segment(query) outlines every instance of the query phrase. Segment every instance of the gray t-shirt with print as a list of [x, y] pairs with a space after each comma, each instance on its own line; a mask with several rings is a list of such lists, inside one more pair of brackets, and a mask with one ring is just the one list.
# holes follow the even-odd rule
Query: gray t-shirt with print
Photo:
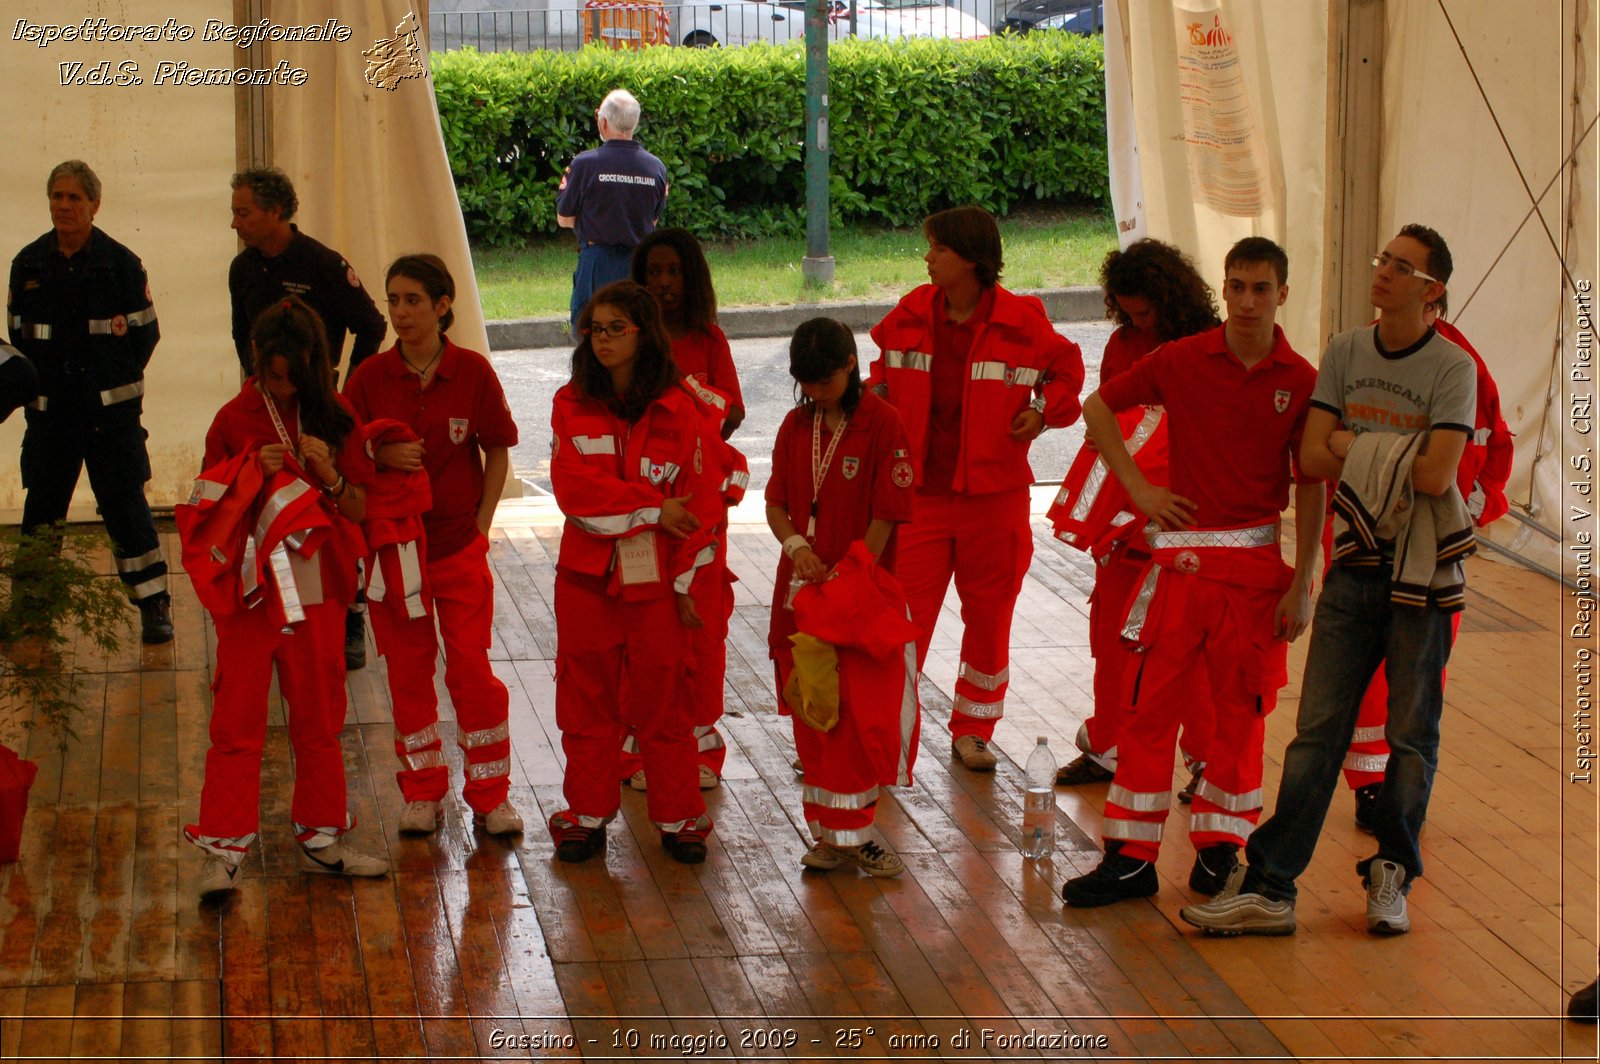
[[1310, 405], [1335, 413], [1347, 429], [1358, 434], [1370, 431], [1409, 433], [1446, 427], [1471, 435], [1476, 408], [1476, 368], [1471, 356], [1431, 328], [1422, 340], [1401, 352], [1381, 353], [1376, 343], [1377, 325], [1369, 325], [1342, 333], [1331, 339], [1321, 362]]

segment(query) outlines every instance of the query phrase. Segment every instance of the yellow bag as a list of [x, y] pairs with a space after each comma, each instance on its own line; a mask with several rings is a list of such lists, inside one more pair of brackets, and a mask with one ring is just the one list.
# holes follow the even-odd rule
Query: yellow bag
[[793, 647], [794, 667], [785, 686], [783, 697], [791, 712], [800, 720], [814, 729], [825, 732], [831, 730], [839, 721], [839, 678], [837, 654], [833, 645], [804, 633], [795, 633], [788, 637]]

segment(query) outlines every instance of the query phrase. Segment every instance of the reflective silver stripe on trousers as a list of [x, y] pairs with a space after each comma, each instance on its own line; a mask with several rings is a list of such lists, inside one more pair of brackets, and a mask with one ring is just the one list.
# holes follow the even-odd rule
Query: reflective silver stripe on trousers
[[897, 351], [891, 350], [885, 352], [885, 364], [890, 368], [915, 370], [925, 372], [931, 371], [931, 353], [912, 351]]
[[160, 546], [139, 556], [127, 557], [116, 557], [115, 561], [118, 571], [123, 573], [136, 572], [162, 561], [163, 557]]
[[1162, 571], [1161, 566], [1151, 565], [1141, 586], [1132, 602], [1120, 635], [1126, 639], [1137, 641], [1141, 635], [1142, 629]]
[[870, 839], [870, 831], [866, 829], [841, 829], [829, 828], [816, 821], [808, 821], [808, 827], [813, 837], [836, 847], [853, 847], [862, 845]]
[[1213, 832], [1233, 835], [1246, 840], [1254, 829], [1254, 825], [1246, 819], [1217, 813], [1195, 813], [1190, 818], [1190, 834], [1201, 832]]
[[506, 777], [509, 773], [509, 758], [502, 758], [494, 761], [468, 765], [466, 774], [468, 779], [478, 781]]
[[865, 791], [856, 793], [843, 793], [833, 792], [817, 786], [807, 784], [803, 786], [802, 799], [803, 803], [838, 810], [858, 810], [866, 808], [876, 802], [879, 796], [879, 788], [874, 786]]
[[569, 519], [582, 530], [596, 535], [607, 536], [620, 536], [638, 527], [660, 523], [660, 507], [640, 509], [627, 514], [590, 516], [586, 517], [569, 515]]
[[1348, 753], [1345, 758], [1342, 765], [1342, 769], [1360, 772], [1380, 773], [1385, 771], [1389, 758], [1389, 754], [1370, 754]]
[[[422, 598], [422, 576], [418, 542], [414, 540], [394, 545], [402, 580], [402, 590], [408, 618], [417, 619], [427, 615], [426, 605]], [[387, 596], [388, 590], [382, 562], [374, 566], [367, 588], [367, 595], [370, 600], [380, 602]]]
[[1278, 541], [1276, 522], [1253, 527], [1231, 530], [1180, 530], [1166, 531], [1154, 528], [1146, 530], [1146, 539], [1152, 549], [1195, 547], [1256, 547], [1273, 545]]
[[960, 667], [960, 678], [965, 680], [969, 683], [988, 691], [995, 691], [1009, 682], [1009, 667], [1003, 667], [998, 674], [986, 674], [978, 671], [969, 664], [963, 660]]
[[1103, 821], [1102, 833], [1105, 838], [1132, 841], [1161, 842], [1164, 832], [1164, 823], [1155, 823], [1114, 818], [1108, 818]]
[[1167, 809], [1171, 806], [1172, 794], [1170, 790], [1155, 792], [1134, 792], [1114, 782], [1108, 789], [1106, 799], [1107, 805], [1115, 805], [1128, 810], [1140, 812], [1153, 812]]
[[402, 744], [406, 752], [412, 752], [429, 745], [441, 741], [436, 722], [418, 731], [405, 735], [397, 737], [397, 741]]
[[305, 617], [286, 548], [280, 543], [271, 550], [269, 557], [269, 562], [275, 583], [278, 588], [283, 607], [286, 622], [292, 624], [304, 621]]
[[697, 739], [699, 752], [706, 752], [725, 748], [725, 743], [715, 726], [695, 726], [694, 734]]
[[509, 740], [509, 721], [488, 729], [461, 733], [458, 738], [458, 744], [464, 751]]
[[616, 455], [616, 437], [612, 435], [597, 435], [595, 436], [575, 436], [571, 437], [574, 446], [580, 454], [589, 455]]
[[[919, 717], [919, 702], [917, 689], [918, 675], [916, 656], [916, 645], [914, 641], [904, 644], [904, 672], [899, 720], [900, 726], [899, 754], [895, 782], [900, 786], [910, 786], [909, 761], [912, 755], [912, 744]], [[909, 620], [909, 608], [906, 614]]]
[[433, 749], [405, 755], [404, 760], [409, 770], [418, 771], [433, 768], [441, 768], [447, 766], [441, 750]]
[[132, 586], [129, 591], [135, 601], [139, 601], [168, 591], [168, 581], [165, 574]]
[[1004, 699], [991, 703], [979, 703], [959, 694], [954, 700], [953, 711], [975, 719], [998, 719], [1004, 716]]
[[1203, 799], [1220, 808], [1233, 813], [1247, 812], [1261, 809], [1263, 804], [1263, 796], [1260, 788], [1241, 794], [1234, 794], [1224, 791], [1209, 779], [1203, 778], [1194, 796], [1196, 800]]
[[1385, 729], [1382, 725], [1374, 727], [1357, 727], [1352, 736], [1352, 742], [1371, 742], [1385, 739]]

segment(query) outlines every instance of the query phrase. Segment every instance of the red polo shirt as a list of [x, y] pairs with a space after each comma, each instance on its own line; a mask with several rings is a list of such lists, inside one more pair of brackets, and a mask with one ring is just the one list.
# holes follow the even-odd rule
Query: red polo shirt
[[424, 467], [429, 477], [434, 506], [424, 517], [429, 559], [448, 558], [478, 537], [476, 518], [484, 483], [481, 449], [515, 446], [519, 435], [497, 376], [485, 356], [459, 347], [447, 339], [437, 368], [427, 388], [423, 390], [396, 346], [362, 363], [348, 380], [345, 393], [364, 422], [387, 417], [408, 423], [424, 442]]
[[710, 386], [729, 398], [730, 404], [743, 408], [742, 395], [729, 344], [724, 333], [713, 323], [706, 328], [693, 330], [681, 339], [673, 340], [671, 346], [672, 358], [682, 374]]
[[1138, 330], [1128, 325], [1122, 325], [1116, 329], [1108, 340], [1103, 355], [1100, 372], [1100, 382], [1104, 384], [1127, 370], [1160, 344], [1159, 339], [1153, 334]]
[[1317, 370], [1291, 349], [1280, 327], [1275, 328], [1271, 353], [1248, 370], [1227, 350], [1224, 325], [1214, 329], [1164, 344], [1137, 362], [1130, 370], [1101, 385], [1098, 395], [1114, 412], [1138, 405], [1157, 405], [1166, 408], [1170, 448], [1171, 490], [1197, 503], [1195, 522], [1198, 527], [1233, 527], [1274, 521], [1288, 505], [1289, 483], [1297, 474], [1296, 457]]
[[969, 318], [958, 323], [949, 319], [945, 294], [941, 290], [935, 296], [932, 320], [931, 397], [928, 422], [928, 437], [921, 490], [930, 493], [950, 494], [962, 440], [962, 414], [970, 354], [979, 329], [988, 322], [994, 308], [995, 294], [992, 286], [982, 290], [977, 306]]

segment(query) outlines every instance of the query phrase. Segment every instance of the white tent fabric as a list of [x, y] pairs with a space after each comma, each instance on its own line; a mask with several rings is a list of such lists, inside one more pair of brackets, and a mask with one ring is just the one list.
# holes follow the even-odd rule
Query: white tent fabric
[[[1483, 355], [1500, 388], [1505, 416], [1519, 439], [1510, 495], [1514, 508], [1559, 535], [1573, 533], [1568, 463], [1593, 439], [1573, 415], [1593, 392], [1593, 383], [1570, 379], [1580, 340], [1572, 282], [1595, 279], [1596, 263], [1595, 8], [1590, 2], [1534, 0], [1512, 6], [1491, 0], [1391, 0], [1387, 4], [1382, 103], [1378, 225], [1370, 237], [1374, 250], [1407, 221], [1437, 228], [1451, 245], [1456, 270], [1449, 287], [1452, 316]], [[1325, 257], [1334, 223], [1327, 190], [1346, 175], [1327, 173], [1328, 87], [1338, 79], [1327, 58], [1340, 52], [1332, 12], [1345, 6], [1336, 0], [1120, 0], [1120, 22], [1108, 17], [1108, 55], [1121, 44], [1131, 57], [1128, 85], [1108, 84], [1108, 96], [1131, 92], [1135, 119], [1130, 140], [1111, 124], [1112, 157], [1141, 171], [1146, 229], [1192, 253], [1213, 285], [1220, 281], [1222, 256], [1231, 241], [1254, 232], [1277, 239], [1290, 254], [1292, 293], [1279, 319], [1297, 349], [1316, 362], [1325, 343], [1321, 322], [1332, 265]], [[1204, 34], [1220, 25], [1232, 38], [1270, 172], [1258, 216], [1233, 218], [1202, 204], [1191, 161], [1194, 135], [1187, 136], [1180, 65], [1192, 46], [1191, 24]], [[1491, 528], [1490, 537], [1549, 569], [1574, 571], [1574, 554], [1545, 533], [1507, 517]], [[1130, 201], [1113, 199], [1119, 223], [1134, 216]], [[1351, 247], [1349, 269], [1369, 252]], [[1108, 80], [1120, 68], [1108, 61]]]
[[[322, 24], [332, 16], [351, 31], [347, 41], [268, 41], [245, 52], [225, 40], [204, 42], [207, 20], [232, 21], [233, 6], [198, 0], [169, 0], [160, 6], [161, 21], [196, 30], [191, 40], [140, 44], [56, 41], [43, 48], [7, 40], [7, 81], [12, 104], [9, 149], [0, 164], [14, 207], [0, 222], [0, 248], [6, 259], [49, 226], [43, 183], [52, 165], [79, 156], [94, 166], [106, 185], [98, 225], [142, 255], [163, 331], [148, 374], [144, 412], [154, 476], [147, 489], [152, 505], [166, 508], [186, 497], [201, 460], [204, 433], [215, 411], [238, 389], [238, 369], [231, 342], [227, 270], [239, 246], [229, 226], [229, 176], [241, 166], [235, 132], [243, 123], [234, 88], [225, 85], [157, 86], [153, 79], [160, 61], [187, 62], [198, 68], [270, 67], [282, 62], [305, 71], [304, 84], [272, 86], [266, 94], [272, 129], [270, 160], [294, 180], [301, 205], [296, 221], [303, 231], [345, 254], [381, 309], [383, 270], [400, 253], [431, 250], [447, 262], [459, 287], [452, 338], [465, 347], [488, 349], [465, 230], [458, 208], [430, 83], [425, 76], [400, 80], [392, 90], [369, 85], [364, 54], [414, 12], [426, 71], [426, 2], [364, 0], [333, 5], [286, 0], [262, 4], [262, 14], [274, 27]], [[86, 18], [128, 23], [136, 16], [121, 4], [22, 0], [7, 6], [7, 17], [39, 25], [81, 25]], [[0, 487], [0, 520], [18, 520], [23, 496], [16, 461], [23, 421], [17, 415], [0, 430]], [[136, 62], [145, 84], [111, 87], [61, 85], [59, 62]], [[71, 517], [93, 519], [93, 498], [83, 477]]]

